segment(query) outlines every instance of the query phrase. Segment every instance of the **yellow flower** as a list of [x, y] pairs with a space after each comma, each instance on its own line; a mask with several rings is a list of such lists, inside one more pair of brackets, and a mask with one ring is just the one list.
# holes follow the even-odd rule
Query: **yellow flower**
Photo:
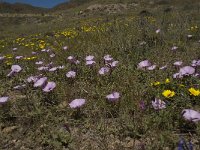
[[175, 94], [175, 92], [170, 90], [164, 90], [162, 94], [164, 97], [169, 98], [174, 96]]
[[168, 77], [165, 81], [165, 83], [170, 83], [170, 79]]
[[197, 90], [193, 88], [191, 88], [189, 89], [190, 95], [199, 96], [200, 94], [200, 90]]
[[157, 81], [153, 83], [151, 83], [151, 86], [156, 86], [161, 84], [159, 83], [161, 82]]

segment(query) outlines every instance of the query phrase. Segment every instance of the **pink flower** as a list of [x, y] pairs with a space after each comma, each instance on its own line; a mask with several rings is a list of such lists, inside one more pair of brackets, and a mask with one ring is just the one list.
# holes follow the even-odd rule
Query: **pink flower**
[[200, 121], [200, 113], [194, 110], [190, 109], [184, 109], [182, 112], [182, 114], [185, 120], [192, 121], [192, 122], [196, 122]]
[[155, 98], [155, 99], [156, 100], [152, 101], [152, 105], [155, 110], [158, 110], [166, 108], [166, 103], [163, 101], [159, 99]]
[[0, 104], [3, 104], [7, 102], [9, 98], [10, 97], [0, 97]]
[[105, 97], [111, 102], [119, 101], [117, 100], [120, 98], [120, 94], [118, 92], [114, 92], [110, 94]]
[[79, 108], [85, 104], [86, 100], [84, 99], [76, 99], [74, 100], [70, 103], [69, 104], [70, 108]]
[[76, 74], [77, 73], [73, 71], [69, 71], [66, 75], [66, 77], [71, 78], [75, 78]]
[[46, 84], [47, 78], [48, 77], [43, 77], [41, 78], [34, 83], [34, 87], [42, 87]]
[[42, 90], [45, 92], [49, 92], [53, 90], [56, 86], [56, 83], [54, 82], [48, 82], [44, 89]]

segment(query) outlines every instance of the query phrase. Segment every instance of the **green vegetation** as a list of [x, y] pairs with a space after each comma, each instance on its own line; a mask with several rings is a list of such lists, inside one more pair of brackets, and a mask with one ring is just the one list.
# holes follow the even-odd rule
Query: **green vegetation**
[[[195, 149], [200, 149], [200, 124], [196, 122], [185, 120], [182, 113], [183, 109], [189, 109], [200, 111], [200, 82], [198, 74], [200, 67], [191, 61], [200, 59], [199, 43], [200, 37], [199, 25], [200, 21], [199, 10], [200, 3], [194, 0], [192, 4], [190, 0], [174, 1], [161, 0], [157, 1], [126, 1], [91, 1], [66, 10], [49, 11], [39, 15], [31, 14], [24, 16], [17, 14], [11, 14], [7, 17], [3, 16], [0, 39], [0, 97], [8, 97], [8, 101], [0, 104], [0, 149], [35, 149], [40, 150], [44, 149], [99, 150], [127, 150], [131, 149], [146, 150], [160, 150], [177, 149], [181, 137], [185, 139], [186, 143], [190, 141]], [[47, 77], [47, 82], [56, 82], [56, 86], [51, 92], [45, 92], [44, 87], [34, 87], [35, 83], [28, 83], [27, 80], [30, 76]], [[181, 67], [193, 65], [195, 73], [177, 79], [172, 77]], [[73, 99], [85, 99], [85, 104], [79, 108], [71, 108]], [[152, 65], [156, 65], [156, 69], [141, 67], [137, 64], [147, 59]], [[107, 54], [119, 63], [114, 67], [103, 59]], [[87, 65], [85, 58], [90, 55], [94, 56], [95, 65]], [[163, 107], [154, 107], [151, 102], [156, 99], [162, 101]], [[103, 67], [107, 67], [109, 71], [102, 76], [98, 71]], [[13, 72], [11, 71], [12, 65], [18, 65], [23, 69]], [[66, 74], [70, 71], [76, 71], [76, 77], [69, 78]], [[119, 97], [111, 98], [106, 97], [113, 92], [119, 92]], [[182, 61], [181, 66], [173, 65], [178, 61]], [[19, 85], [25, 85], [19, 89], [13, 89]], [[39, 67], [47, 67], [44, 71]], [[69, 56], [75, 57], [69, 61]]]

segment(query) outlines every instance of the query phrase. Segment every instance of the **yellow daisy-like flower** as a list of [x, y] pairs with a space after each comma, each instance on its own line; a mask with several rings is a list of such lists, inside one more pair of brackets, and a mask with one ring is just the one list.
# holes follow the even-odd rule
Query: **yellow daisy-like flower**
[[168, 77], [165, 81], [165, 83], [170, 83], [170, 79]]
[[164, 90], [162, 94], [164, 97], [169, 98], [173, 97], [175, 94], [175, 92], [170, 90]]
[[191, 88], [189, 89], [190, 95], [197, 96], [199, 96], [200, 94], [200, 90], [197, 90], [193, 88]]

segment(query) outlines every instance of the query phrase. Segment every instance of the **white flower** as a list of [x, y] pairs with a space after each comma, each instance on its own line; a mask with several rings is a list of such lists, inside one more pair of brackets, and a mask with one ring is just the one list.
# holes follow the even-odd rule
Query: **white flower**
[[45, 92], [49, 92], [53, 90], [56, 86], [56, 83], [54, 82], [48, 82], [44, 89], [42, 90]]
[[43, 77], [41, 78], [34, 83], [34, 87], [41, 87], [45, 85], [47, 80], [47, 77]]
[[70, 108], [79, 108], [85, 104], [86, 100], [84, 99], [76, 99], [74, 100], [70, 103], [69, 104]]
[[116, 101], [120, 98], [120, 94], [118, 92], [114, 92], [106, 96], [107, 99], [112, 102]]
[[159, 99], [155, 98], [155, 99], [156, 100], [152, 101], [152, 105], [155, 110], [163, 109], [166, 108], [166, 103], [163, 101]]
[[75, 78], [76, 74], [77, 73], [73, 71], [69, 71], [66, 75], [66, 77], [71, 78]]
[[190, 109], [184, 109], [182, 112], [182, 114], [185, 120], [192, 121], [192, 122], [196, 122], [200, 121], [200, 113], [194, 110]]
[[9, 97], [0, 97], [0, 104], [3, 104], [7, 102]]

